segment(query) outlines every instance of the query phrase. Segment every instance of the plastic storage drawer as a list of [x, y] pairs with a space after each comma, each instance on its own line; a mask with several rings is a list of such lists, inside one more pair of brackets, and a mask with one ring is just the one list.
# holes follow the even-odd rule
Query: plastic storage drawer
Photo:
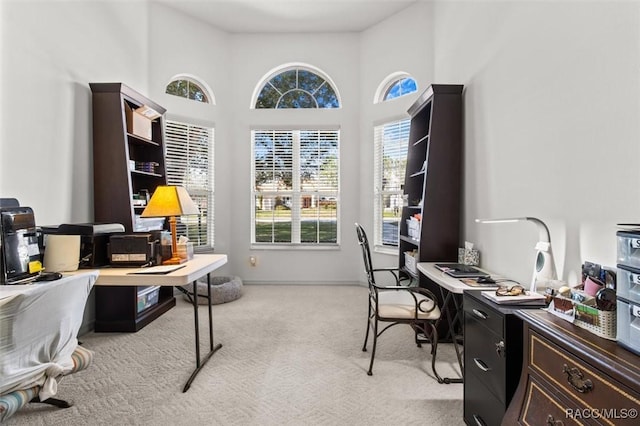
[[640, 355], [640, 306], [620, 299], [617, 299], [617, 315], [618, 319], [617, 324], [617, 340], [620, 345]]
[[617, 296], [632, 302], [640, 304], [640, 270], [626, 267], [622, 265], [618, 265], [616, 285]]
[[617, 232], [617, 263], [626, 266], [640, 268], [640, 233], [621, 231]]

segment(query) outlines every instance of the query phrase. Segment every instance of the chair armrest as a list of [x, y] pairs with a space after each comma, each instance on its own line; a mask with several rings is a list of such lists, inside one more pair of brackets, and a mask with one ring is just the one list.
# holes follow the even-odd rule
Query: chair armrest
[[393, 275], [396, 282], [396, 286], [400, 286], [400, 278], [399, 273], [400, 269], [397, 267], [384, 267], [380, 268], [375, 268], [370, 271], [375, 274], [375, 272], [388, 272], [392, 274]]
[[[426, 313], [433, 311], [437, 307], [438, 301], [434, 293], [429, 290], [425, 288], [419, 287], [388, 286], [384, 286], [372, 285], [377, 291], [382, 290], [386, 291], [390, 290], [399, 291], [406, 291], [410, 292], [414, 300], [414, 304], [417, 310]], [[419, 293], [429, 299], [427, 300], [424, 299], [419, 301], [415, 295], [415, 293]], [[426, 309], [422, 306], [425, 302], [428, 303], [428, 300], [433, 302], [430, 308]]]

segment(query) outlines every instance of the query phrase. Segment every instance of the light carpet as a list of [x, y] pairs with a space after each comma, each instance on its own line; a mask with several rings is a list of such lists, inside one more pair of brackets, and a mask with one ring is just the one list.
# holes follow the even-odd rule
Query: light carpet
[[[380, 337], [372, 377], [366, 374], [370, 352], [361, 352], [366, 322], [367, 288], [354, 286], [245, 285], [241, 299], [213, 307], [215, 342], [224, 345], [202, 369], [188, 392], [182, 394], [182, 388], [195, 366], [193, 307], [179, 296], [176, 306], [137, 333], [88, 333], [80, 339], [87, 348], [95, 351], [94, 363], [86, 370], [64, 378], [59, 385], [58, 397], [73, 400], [74, 407], [59, 409], [42, 404], [29, 404], [5, 424], [12, 425], [84, 425], [88, 424], [137, 425], [463, 425], [463, 384], [438, 384], [430, 370], [430, 345], [418, 348], [413, 341], [413, 331], [402, 324], [388, 330]], [[451, 344], [440, 344], [438, 352], [438, 371], [443, 376], [457, 375], [457, 364]], [[201, 347], [208, 348], [207, 308], [200, 305]]]

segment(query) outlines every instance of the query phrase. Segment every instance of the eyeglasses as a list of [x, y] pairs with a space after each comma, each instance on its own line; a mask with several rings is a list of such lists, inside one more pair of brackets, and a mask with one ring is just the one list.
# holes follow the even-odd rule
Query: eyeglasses
[[499, 296], [511, 296], [526, 295], [526, 291], [525, 290], [522, 286], [518, 285], [515, 285], [510, 287], [506, 286], [500, 286], [496, 291], [496, 295]]

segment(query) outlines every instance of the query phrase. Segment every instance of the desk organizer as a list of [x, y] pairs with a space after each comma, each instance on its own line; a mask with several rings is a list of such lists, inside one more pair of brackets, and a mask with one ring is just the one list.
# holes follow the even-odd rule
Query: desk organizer
[[610, 340], [616, 341], [617, 321], [617, 311], [602, 311], [590, 306], [585, 305], [569, 298], [561, 296], [554, 296], [551, 301], [547, 309], [549, 312], [558, 317], [566, 320], [581, 328], [585, 329], [598, 336]]

